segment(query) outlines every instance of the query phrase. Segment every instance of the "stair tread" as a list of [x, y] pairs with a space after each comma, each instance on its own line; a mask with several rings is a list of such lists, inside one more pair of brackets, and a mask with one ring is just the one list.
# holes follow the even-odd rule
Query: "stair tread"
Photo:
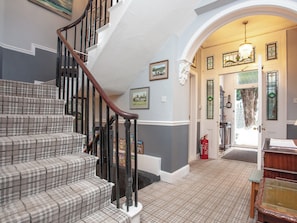
[[31, 115], [9, 114], [0, 114], [0, 137], [7, 136], [25, 135], [42, 134], [52, 133], [65, 132], [73, 132], [73, 123], [74, 117], [69, 115]]
[[57, 87], [53, 85], [41, 84], [36, 84], [32, 83], [24, 82], [9, 80], [0, 79], [0, 94], [3, 95], [21, 96], [26, 97], [47, 98], [57, 98], [57, 92], [58, 88]]
[[54, 114], [63, 115], [65, 110], [64, 101], [65, 100], [57, 99], [40, 98], [28, 97], [15, 96], [5, 95], [0, 95], [0, 99], [2, 102], [0, 106], [0, 114], [43, 114], [41, 115]]
[[117, 209], [113, 204], [111, 204], [106, 207], [101, 209], [90, 215], [76, 222], [77, 223], [99, 223], [97, 222], [106, 223], [119, 223], [117, 222], [126, 223], [130, 223], [131, 221], [127, 214], [124, 213], [121, 209]]
[[95, 176], [96, 172], [95, 166], [98, 158], [84, 153], [78, 153], [40, 160], [21, 163], [13, 165], [8, 165], [0, 167], [0, 193], [1, 191], [0, 205], [13, 200], [46, 191], [59, 186], [73, 183], [83, 179]]
[[[110, 198], [112, 185], [105, 180], [103, 180], [96, 176], [95, 176], [67, 185], [60, 186], [56, 188], [30, 196], [25, 197], [15, 201], [7, 203], [6, 205], [0, 206], [0, 222], [13, 222], [13, 220], [17, 219], [21, 222], [31, 221], [38, 222], [44, 217], [51, 222], [75, 222], [94, 213], [98, 213], [99, 208], [104, 210], [110, 206]], [[100, 206], [100, 202], [107, 197], [109, 198], [104, 206]]]
[[81, 152], [83, 147], [83, 143], [86, 136], [79, 133], [71, 132], [64, 133], [41, 134], [37, 135], [14, 136], [4, 137], [0, 137], [0, 166], [8, 165], [37, 160], [53, 157], [56, 157], [60, 155], [72, 154], [74, 153]]

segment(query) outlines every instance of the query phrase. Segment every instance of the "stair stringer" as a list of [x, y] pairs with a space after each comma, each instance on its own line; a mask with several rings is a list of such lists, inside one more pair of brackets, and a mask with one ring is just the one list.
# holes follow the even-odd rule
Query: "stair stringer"
[[116, 4], [107, 10], [109, 10], [109, 23], [100, 28], [96, 31], [97, 33], [97, 44], [96, 44], [91, 47], [87, 49], [88, 59], [87, 64], [86, 62], [87, 67], [91, 70], [93, 67], [95, 63], [98, 56], [102, 51], [104, 47], [109, 40], [121, 19], [124, 14], [129, 7], [129, 5], [131, 2], [131, 0], [121, 0]]
[[197, 1], [191, 0], [186, 4], [180, 0], [164, 0], [160, 1], [156, 0], [129, 0], [122, 2], [122, 7], [114, 8], [122, 10], [121, 15], [114, 24], [113, 12], [110, 16], [111, 21], [107, 28], [104, 28], [103, 32], [99, 34], [99, 39], [108, 33], [100, 42], [96, 48], [96, 52], [91, 52], [88, 65], [89, 69], [107, 94], [112, 95], [120, 95], [127, 92], [133, 82], [149, 68], [149, 63], [154, 62], [152, 58], [157, 58], [160, 60], [165, 60], [173, 58], [165, 55], [167, 50], [174, 51], [172, 48], [167, 48], [169, 43], [173, 46], [178, 46], [179, 37], [186, 27], [194, 21], [197, 16], [194, 11]]

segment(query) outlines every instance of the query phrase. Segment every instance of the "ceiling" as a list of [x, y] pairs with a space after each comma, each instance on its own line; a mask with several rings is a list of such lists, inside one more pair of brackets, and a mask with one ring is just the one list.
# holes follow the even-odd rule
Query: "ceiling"
[[266, 15], [257, 15], [255, 16], [250, 16], [239, 19], [225, 25], [220, 28], [210, 35], [205, 41], [202, 45], [202, 48], [206, 48], [227, 43], [240, 40], [244, 41], [244, 27], [243, 22], [248, 21], [246, 28], [247, 42], [249, 38], [254, 37], [268, 33], [285, 29], [297, 28], [297, 24], [294, 22], [282, 17]]

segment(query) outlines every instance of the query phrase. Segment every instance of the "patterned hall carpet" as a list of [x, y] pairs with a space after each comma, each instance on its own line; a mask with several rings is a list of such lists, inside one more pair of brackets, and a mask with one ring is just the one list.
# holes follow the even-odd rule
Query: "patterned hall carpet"
[[143, 210], [141, 216], [141, 222], [146, 223], [161, 223], [165, 222], [184, 223], [251, 223], [257, 221], [249, 218], [249, 206], [251, 185], [248, 179], [252, 171], [256, 169], [256, 164], [238, 161], [222, 159], [210, 160], [197, 160], [190, 164], [190, 173], [185, 177], [173, 184], [162, 182], [156, 182], [144, 188], [139, 191], [139, 200], [143, 206]]

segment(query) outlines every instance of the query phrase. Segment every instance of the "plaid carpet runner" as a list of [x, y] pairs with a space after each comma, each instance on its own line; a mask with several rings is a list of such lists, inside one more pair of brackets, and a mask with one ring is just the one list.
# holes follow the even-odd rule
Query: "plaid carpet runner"
[[82, 152], [85, 136], [77, 133], [73, 132], [73, 117], [64, 114], [64, 101], [57, 99], [57, 90], [55, 86], [51, 85], [34, 84], [5, 80], [0, 80], [0, 222], [10, 223], [15, 222], [53, 222], [70, 223], [77, 222], [81, 223], [102, 222], [130, 222], [129, 217], [121, 210], [116, 208], [111, 202], [112, 184], [95, 176], [97, 158]]

